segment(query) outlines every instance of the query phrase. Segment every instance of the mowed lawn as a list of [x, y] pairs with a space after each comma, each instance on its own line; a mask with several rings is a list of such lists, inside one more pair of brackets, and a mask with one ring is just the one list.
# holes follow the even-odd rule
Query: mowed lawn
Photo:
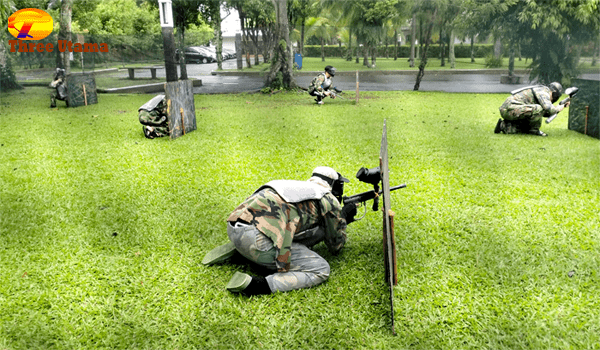
[[[42, 87], [0, 94], [0, 349], [596, 349], [600, 348], [600, 141], [567, 129], [567, 111], [542, 128], [550, 137], [493, 134], [504, 94], [452, 94], [429, 92], [363, 92], [358, 106], [351, 100], [329, 100], [319, 108], [306, 93], [218, 95], [195, 95], [198, 130], [176, 140], [144, 138], [136, 110], [153, 95], [98, 95], [99, 104], [75, 108], [49, 108], [49, 90]], [[322, 243], [314, 248], [330, 262], [332, 274], [326, 283], [310, 289], [250, 298], [231, 294], [224, 287], [235, 271], [259, 272], [237, 261], [206, 268], [199, 262], [210, 249], [227, 241], [225, 220], [231, 211], [258, 187], [271, 179], [307, 179], [315, 166], [330, 165], [353, 181], [346, 185], [348, 195], [370, 189], [354, 177], [359, 167], [377, 167], [383, 122], [387, 120], [391, 185], [406, 183], [408, 187], [392, 193], [399, 281], [394, 291], [396, 337], [391, 332], [388, 291], [384, 279], [381, 212], [368, 211], [364, 219], [348, 226], [348, 243], [340, 255], [332, 257]]]

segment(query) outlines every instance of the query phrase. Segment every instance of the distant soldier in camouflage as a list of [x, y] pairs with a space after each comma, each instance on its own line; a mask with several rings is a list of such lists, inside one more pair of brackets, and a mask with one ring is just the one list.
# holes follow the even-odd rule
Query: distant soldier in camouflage
[[323, 98], [330, 96], [335, 99], [335, 94], [328, 90], [332, 87], [332, 82], [331, 78], [335, 76], [336, 70], [333, 66], [329, 65], [325, 67], [325, 71], [314, 78], [309, 86], [308, 92], [312, 96], [316, 97], [315, 101], [319, 104], [323, 104]]
[[228, 218], [227, 228], [228, 236], [231, 242], [214, 249], [205, 256], [202, 263], [209, 265], [227, 260], [237, 252], [247, 259], [275, 272], [265, 277], [248, 275], [237, 271], [228, 284], [227, 289], [232, 292], [247, 295], [269, 294], [278, 291], [282, 292], [315, 286], [327, 280], [331, 269], [326, 260], [310, 249], [323, 240], [330, 251], [334, 255], [340, 252], [346, 241], [346, 228], [348, 223], [353, 222], [356, 214], [356, 204], [342, 207], [337, 197], [342, 197], [344, 183], [349, 181], [330, 167], [317, 167], [308, 181], [280, 180], [272, 181], [261, 187], [236, 208]]
[[556, 102], [563, 93], [563, 89], [560, 83], [554, 82], [547, 87], [542, 85], [525, 87], [511, 92], [513, 94], [508, 97], [499, 109], [501, 115], [503, 119], [499, 119], [494, 132], [498, 133], [502, 132], [507, 134], [524, 133], [540, 136], [548, 136], [539, 129], [542, 124], [542, 117], [548, 117], [561, 111], [570, 104], [554, 106], [553, 103]]
[[69, 105], [67, 95], [66, 78], [66, 74], [65, 70], [60, 68], [56, 68], [55, 74], [53, 80], [49, 86], [54, 89], [51, 95], [51, 108], [56, 107], [56, 99], [60, 100], [65, 101], [67, 108]]
[[161, 137], [170, 135], [169, 134], [167, 112], [167, 106], [164, 95], [158, 95], [139, 108], [139, 120], [143, 127], [143, 131], [146, 138], [152, 139], [156, 137]]

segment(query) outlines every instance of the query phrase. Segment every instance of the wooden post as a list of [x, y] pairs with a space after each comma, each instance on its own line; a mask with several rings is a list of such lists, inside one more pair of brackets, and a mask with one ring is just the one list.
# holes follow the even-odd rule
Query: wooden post
[[587, 135], [588, 118], [589, 110], [589, 106], [586, 106], [586, 114], [585, 119], [584, 134]]
[[180, 108], [181, 123], [182, 127], [183, 135], [187, 134], [186, 133], [185, 126], [184, 114], [184, 110], [181, 106]]
[[88, 105], [87, 100], [87, 95], [86, 91], [85, 84], [82, 84], [84, 99], [84, 103], [86, 107]]
[[355, 104], [357, 104], [358, 106], [359, 100], [359, 73], [357, 69], [356, 74], [356, 87]]

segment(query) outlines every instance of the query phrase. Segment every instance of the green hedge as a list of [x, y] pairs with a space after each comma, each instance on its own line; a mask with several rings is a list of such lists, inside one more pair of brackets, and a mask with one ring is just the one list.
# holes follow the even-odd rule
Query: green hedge
[[[324, 46], [325, 56], [328, 57], [344, 57], [347, 53], [347, 47], [345, 46], [340, 47], [336, 45]], [[485, 57], [493, 52], [493, 44], [474, 44], [475, 58], [481, 58]], [[470, 44], [455, 45], [455, 58], [471, 58], [471, 48]], [[321, 45], [306, 45], [304, 48], [304, 57], [321, 57]], [[406, 45], [402, 45], [398, 47], [398, 57], [410, 57], [410, 46]], [[429, 50], [428, 57], [440, 57], [440, 49], [439, 45], [430, 45]], [[381, 45], [378, 49], [378, 57], [385, 57], [386, 47]], [[388, 45], [387, 50], [389, 58], [394, 56], [394, 45]], [[353, 50], [353, 56], [356, 56], [356, 48], [354, 45]], [[448, 48], [446, 45], [445, 50], [445, 54], [448, 58]]]

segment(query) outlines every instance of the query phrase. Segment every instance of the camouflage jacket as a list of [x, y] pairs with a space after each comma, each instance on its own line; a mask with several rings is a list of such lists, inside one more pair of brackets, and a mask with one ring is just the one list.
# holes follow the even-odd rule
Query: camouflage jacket
[[541, 105], [544, 110], [546, 115], [551, 115], [559, 112], [561, 110], [552, 104], [551, 98], [552, 94], [551, 90], [545, 86], [540, 86], [524, 90], [513, 95], [508, 97], [505, 103], [524, 105], [538, 104]]
[[226, 221], [234, 222], [239, 219], [254, 225], [258, 230], [270, 238], [274, 243], [277, 257], [275, 262], [279, 271], [288, 271], [290, 267], [291, 244], [296, 233], [319, 226], [323, 227], [325, 231], [325, 243], [332, 254], [337, 254], [343, 247], [346, 241], [346, 222], [341, 216], [341, 206], [337, 199], [329, 192], [319, 200], [308, 200], [297, 203], [286, 203], [272, 188], [264, 188], [249, 197], [233, 211]]
[[314, 91], [320, 93], [322, 93], [327, 89], [323, 86], [326, 85], [328, 86], [331, 85], [331, 80], [328, 81], [327, 77], [326, 77], [325, 73], [320, 73], [319, 75], [312, 80], [310, 85], [309, 86], [309, 93], [311, 93]]

